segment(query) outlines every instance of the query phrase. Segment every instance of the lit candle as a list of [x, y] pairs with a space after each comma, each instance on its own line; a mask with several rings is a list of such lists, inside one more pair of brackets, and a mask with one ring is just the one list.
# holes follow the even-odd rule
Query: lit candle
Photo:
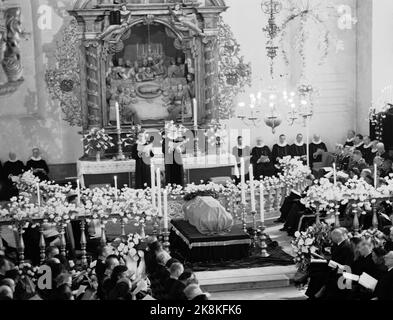
[[156, 206], [156, 193], [155, 176], [155, 167], [153, 163], [151, 165], [151, 191], [152, 203], [154, 209]]
[[265, 210], [264, 205], [265, 207], [264, 190], [264, 186], [262, 180], [260, 183], [260, 211], [261, 223], [264, 224], [265, 220]]
[[162, 207], [161, 190], [161, 173], [160, 168], [157, 168], [156, 172], [157, 176], [157, 189], [158, 205], [157, 203], [158, 209], [158, 216], [162, 217]]
[[40, 184], [38, 183], [36, 184], [37, 192], [37, 203], [40, 208], [41, 205], [41, 201], [40, 188]]
[[337, 183], [337, 176], [336, 163], [333, 163], [333, 170], [334, 182], [335, 187]]
[[194, 128], [197, 128], [198, 126], [198, 109], [197, 100], [195, 97], [193, 100], [193, 105], [194, 121]]
[[121, 126], [120, 113], [119, 103], [117, 101], [115, 104], [116, 114], [116, 116], [117, 130], [121, 130]]
[[377, 164], [374, 164], [374, 187], [377, 188], [378, 184], [378, 177], [377, 179], [378, 175]]
[[77, 182], [77, 205], [80, 206], [81, 200], [81, 196], [80, 185], [80, 181], [78, 178], [76, 182]]
[[163, 195], [163, 199], [164, 203], [163, 204], [164, 210], [164, 214], [163, 218], [164, 222], [164, 229], [166, 229], [167, 230], [169, 225], [168, 214], [168, 194], [167, 190], [164, 190]]
[[245, 182], [245, 165], [244, 158], [241, 158], [240, 161], [241, 166], [240, 170], [241, 182], [241, 198], [242, 204], [246, 205], [246, 199]]
[[114, 176], [114, 180], [115, 194], [115, 198], [117, 201], [118, 197], [118, 193], [117, 195], [118, 187], [118, 183], [117, 176]]
[[255, 193], [254, 177], [253, 170], [253, 165], [251, 164], [249, 168], [250, 181], [251, 199], [251, 210], [252, 212], [256, 212], [256, 208]]

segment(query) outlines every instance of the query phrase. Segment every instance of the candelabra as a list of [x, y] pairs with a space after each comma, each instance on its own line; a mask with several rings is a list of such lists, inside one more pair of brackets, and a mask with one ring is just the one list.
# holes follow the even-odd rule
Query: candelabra
[[252, 252], [255, 253], [258, 249], [258, 244], [259, 240], [258, 235], [258, 231], [259, 231], [257, 226], [256, 217], [257, 212], [256, 211], [252, 211], [251, 214], [252, 214], [253, 222], [253, 235], [252, 248]]
[[193, 143], [194, 141], [194, 147], [193, 145], [194, 151], [194, 157], [197, 158], [199, 153], [199, 141], [198, 132], [199, 134], [198, 126], [194, 126], [193, 129], [194, 139]]
[[265, 14], [269, 15], [268, 24], [263, 30], [267, 35], [268, 39], [266, 48], [267, 50], [267, 55], [271, 60], [270, 70], [271, 76], [273, 79], [274, 72], [273, 68], [274, 62], [275, 57], [276, 59], [278, 48], [274, 43], [274, 41], [278, 35], [280, 31], [279, 27], [276, 23], [276, 15], [281, 12], [282, 8], [282, 4], [276, 0], [268, 0], [261, 4], [262, 9]]

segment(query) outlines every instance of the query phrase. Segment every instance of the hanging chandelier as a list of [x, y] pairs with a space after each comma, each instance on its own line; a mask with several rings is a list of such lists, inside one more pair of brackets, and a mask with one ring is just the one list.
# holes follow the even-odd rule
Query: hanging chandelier
[[278, 47], [274, 42], [278, 35], [280, 31], [280, 27], [276, 24], [276, 15], [280, 13], [283, 7], [279, 0], [269, 0], [261, 3], [262, 11], [269, 16], [268, 20], [268, 24], [263, 30], [267, 35], [268, 39], [266, 47], [267, 52], [267, 56], [271, 59], [270, 68], [271, 77], [273, 78], [274, 72], [274, 59], [277, 57]]

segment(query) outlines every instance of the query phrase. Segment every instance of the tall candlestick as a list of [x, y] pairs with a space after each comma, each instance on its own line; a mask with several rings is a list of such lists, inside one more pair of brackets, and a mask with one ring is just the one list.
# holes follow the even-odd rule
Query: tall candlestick
[[264, 224], [265, 220], [265, 207], [264, 190], [264, 186], [262, 181], [260, 181], [260, 214], [262, 226]]
[[374, 164], [374, 186], [376, 189], [378, 185], [378, 181], [376, 180], [378, 180], [377, 176], [378, 178], [378, 171], [377, 164]]
[[119, 130], [120, 132], [121, 128], [120, 113], [119, 103], [117, 101], [115, 104], [116, 116], [117, 130]]
[[118, 197], [118, 193], [117, 195], [118, 189], [118, 183], [117, 176], [114, 176], [114, 180], [115, 194], [115, 198], [117, 201]]
[[249, 168], [250, 181], [251, 199], [251, 211], [254, 212], [256, 211], [255, 191], [254, 178], [253, 169], [253, 165], [251, 164]]
[[157, 189], [158, 205], [158, 216], [162, 217], [162, 207], [161, 190], [161, 173], [160, 168], [157, 168], [156, 172], [157, 176]]
[[40, 208], [41, 205], [41, 200], [40, 189], [40, 185], [38, 182], [36, 186], [37, 190], [37, 203]]
[[195, 97], [193, 100], [193, 105], [194, 121], [194, 128], [197, 128], [198, 126], [198, 111], [197, 100]]
[[244, 158], [241, 158], [240, 161], [241, 167], [240, 171], [241, 179], [241, 200], [243, 205], [247, 204], [246, 203], [246, 199], [245, 182], [245, 165]]
[[81, 194], [80, 185], [80, 181], [81, 180], [77, 179], [77, 203], [78, 207], [80, 206], [81, 202]]
[[163, 204], [164, 210], [164, 214], [163, 218], [164, 222], [164, 229], [167, 230], [169, 225], [168, 216], [168, 194], [167, 190], [164, 190], [163, 195], [163, 199], [164, 203]]
[[333, 163], [333, 169], [334, 183], [335, 187], [337, 184], [337, 174], [336, 163]]
[[156, 192], [155, 175], [155, 166], [152, 162], [151, 167], [151, 191], [152, 203], [154, 209], [156, 206]]

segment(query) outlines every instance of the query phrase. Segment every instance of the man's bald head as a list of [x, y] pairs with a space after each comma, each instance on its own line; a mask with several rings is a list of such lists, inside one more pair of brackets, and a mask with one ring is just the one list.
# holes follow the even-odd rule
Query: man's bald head
[[333, 242], [333, 243], [338, 244], [345, 240], [346, 240], [347, 234], [345, 229], [343, 228], [336, 228], [338, 229], [334, 229], [331, 233], [331, 238]]

